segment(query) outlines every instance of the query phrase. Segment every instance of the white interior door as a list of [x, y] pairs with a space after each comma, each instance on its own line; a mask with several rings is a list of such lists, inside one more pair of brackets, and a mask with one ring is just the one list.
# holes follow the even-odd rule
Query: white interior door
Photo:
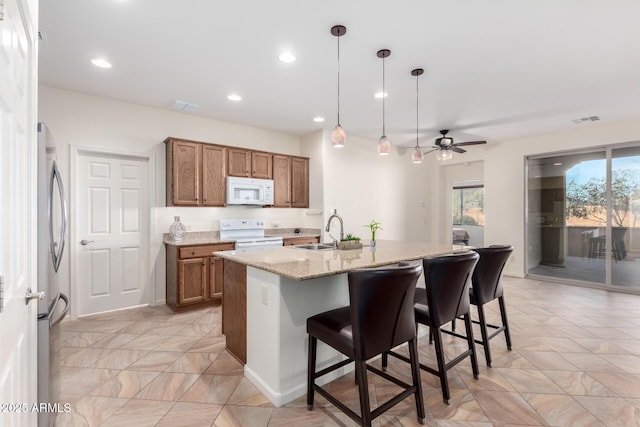
[[147, 197], [148, 189], [147, 176], [148, 160], [143, 158], [78, 150], [75, 171], [75, 214], [71, 221], [75, 224], [76, 272], [75, 279], [77, 315], [83, 315], [145, 304], [149, 302], [146, 237], [149, 212]]
[[[36, 344], [36, 326], [37, 302], [26, 304], [25, 295], [29, 286], [37, 287], [36, 222], [37, 145], [36, 124], [35, 114], [37, 97], [35, 29], [29, 11], [35, 16], [37, 11], [29, 10], [25, 0], [4, 0], [0, 30], [0, 225], [0, 289], [0, 402], [3, 406], [0, 412], [0, 426], [28, 426], [35, 425], [37, 413], [30, 412], [30, 406], [4, 408], [8, 404], [32, 405], [37, 399]], [[30, 6], [37, 6], [37, 2], [30, 2]]]

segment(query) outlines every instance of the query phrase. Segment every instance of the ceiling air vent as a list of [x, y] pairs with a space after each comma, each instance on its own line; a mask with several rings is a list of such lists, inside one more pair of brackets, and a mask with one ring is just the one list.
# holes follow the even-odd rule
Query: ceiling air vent
[[587, 116], [589, 117], [584, 117], [572, 120], [572, 123], [577, 124], [585, 123], [586, 122], [591, 122], [598, 121], [601, 119], [597, 116]]
[[192, 112], [196, 110], [199, 106], [199, 105], [175, 99], [172, 99], [170, 103], [169, 104], [169, 108], [177, 111], [186, 112]]

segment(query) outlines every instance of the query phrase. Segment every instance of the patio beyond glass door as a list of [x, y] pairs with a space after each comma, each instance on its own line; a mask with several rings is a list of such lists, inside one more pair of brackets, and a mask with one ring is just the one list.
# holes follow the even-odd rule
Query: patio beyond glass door
[[627, 289], [636, 291], [640, 290], [640, 256], [640, 215], [640, 147], [606, 148], [599, 151], [528, 159], [527, 195], [527, 262], [529, 274]]
[[611, 221], [611, 282], [614, 287], [640, 290], [640, 261], [640, 233], [640, 147], [612, 149], [611, 172], [611, 198], [612, 202]]

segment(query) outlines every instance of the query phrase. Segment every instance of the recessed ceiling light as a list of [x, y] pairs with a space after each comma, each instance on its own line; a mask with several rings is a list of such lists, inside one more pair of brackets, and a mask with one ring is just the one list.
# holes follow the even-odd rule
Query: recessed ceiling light
[[318, 116], [313, 118], [313, 121], [318, 123], [323, 122], [326, 120], [322, 117]]
[[375, 93], [374, 97], [378, 99], [386, 98], [388, 95], [388, 93], [384, 92], [379, 92]]
[[227, 96], [228, 99], [232, 101], [241, 101], [242, 99], [242, 97], [236, 94], [231, 94]]
[[553, 163], [553, 166], [560, 166], [563, 164], [560, 162], [555, 162], [557, 163]]
[[91, 60], [92, 64], [98, 67], [107, 69], [112, 67], [112, 64], [106, 60], [104, 59], [99, 58], [95, 58]]
[[278, 56], [280, 57], [278, 57], [281, 62], [288, 63], [294, 62], [296, 59], [296, 58], [292, 53], [288, 52], [283, 52], [283, 53]]

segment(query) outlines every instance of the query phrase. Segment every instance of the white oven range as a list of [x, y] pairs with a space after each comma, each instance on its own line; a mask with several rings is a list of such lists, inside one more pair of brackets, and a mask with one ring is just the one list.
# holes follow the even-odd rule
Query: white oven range
[[264, 232], [265, 228], [263, 220], [257, 219], [226, 219], [220, 221], [220, 240], [235, 240], [235, 250], [238, 252], [248, 252], [273, 247], [279, 247], [283, 246], [283, 241], [282, 237], [269, 236], [265, 237]]

